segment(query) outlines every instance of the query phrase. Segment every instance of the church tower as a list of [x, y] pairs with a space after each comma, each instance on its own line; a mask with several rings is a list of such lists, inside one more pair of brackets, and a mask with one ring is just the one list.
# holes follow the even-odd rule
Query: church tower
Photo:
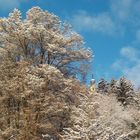
[[92, 93], [96, 92], [96, 87], [95, 80], [93, 76], [93, 75], [92, 73], [92, 78], [90, 82], [90, 87], [89, 91], [90, 89], [90, 94], [94, 94]]

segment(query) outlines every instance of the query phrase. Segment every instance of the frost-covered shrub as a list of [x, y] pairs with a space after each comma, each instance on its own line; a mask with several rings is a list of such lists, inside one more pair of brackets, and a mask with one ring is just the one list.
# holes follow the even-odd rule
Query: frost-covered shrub
[[64, 135], [61, 137], [65, 140], [122, 140], [126, 139], [131, 140], [137, 140], [140, 138], [139, 131], [140, 113], [136, 107], [134, 106], [125, 107], [121, 106], [121, 103], [117, 101], [115, 96], [111, 95], [101, 94], [96, 93], [89, 96], [82, 98], [81, 103], [78, 107], [73, 107], [72, 109], [71, 118], [73, 121], [73, 127], [64, 129]]

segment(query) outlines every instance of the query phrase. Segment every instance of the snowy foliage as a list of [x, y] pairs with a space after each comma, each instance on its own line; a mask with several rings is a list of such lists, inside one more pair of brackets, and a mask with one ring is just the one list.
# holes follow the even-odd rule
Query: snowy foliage
[[0, 71], [1, 75], [0, 80], [0, 113], [1, 111], [0, 118], [0, 140], [6, 140], [13, 136], [15, 140], [34, 140], [43, 139], [42, 135], [49, 134], [52, 138], [59, 139], [59, 133], [62, 131], [63, 127], [70, 126], [69, 119], [70, 121], [70, 106], [74, 104], [78, 104], [78, 96], [84, 92], [86, 92], [79, 82], [72, 78], [66, 79], [61, 72], [57, 69], [51, 66], [47, 65], [43, 65], [41, 64], [37, 67], [30, 66], [28, 62], [23, 61], [18, 63], [7, 61], [0, 65]]
[[126, 108], [124, 108], [118, 101], [117, 103], [116, 97], [109, 95], [105, 95], [94, 93], [94, 94], [84, 97], [82, 101], [81, 99], [81, 104], [77, 107], [73, 107], [72, 109], [71, 118], [73, 123], [73, 127], [64, 129], [64, 135], [61, 137], [65, 140], [127, 140], [139, 140], [140, 138], [140, 112], [138, 111], [140, 108], [137, 108], [137, 106], [130, 106]]
[[82, 61], [89, 61], [92, 56], [91, 51], [91, 50], [84, 47], [84, 43], [82, 37], [71, 29], [70, 25], [61, 22], [59, 18], [55, 15], [47, 11], [43, 11], [41, 8], [37, 7], [33, 7], [33, 8], [29, 10], [26, 14], [26, 18], [22, 20], [21, 14], [19, 10], [15, 9], [9, 15], [9, 17], [5, 18], [0, 18], [0, 37], [1, 35], [0, 41], [1, 45], [6, 52], [7, 50], [8, 55], [17, 61], [25, 60], [29, 62], [34, 65], [42, 64], [46, 63], [56, 67], [66, 74], [71, 71], [74, 71], [75, 69], [72, 64], [76, 62], [78, 63]]

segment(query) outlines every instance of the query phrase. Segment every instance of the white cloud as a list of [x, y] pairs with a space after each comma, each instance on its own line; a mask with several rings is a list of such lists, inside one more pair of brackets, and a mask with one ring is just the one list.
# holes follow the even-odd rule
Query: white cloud
[[120, 51], [120, 55], [121, 55], [120, 59], [116, 60], [112, 65], [112, 68], [117, 71], [122, 71], [120, 72], [130, 80], [132, 81], [132, 82], [135, 86], [136, 87], [140, 86], [140, 73], [139, 75], [140, 67], [140, 50], [137, 49], [133, 47], [128, 46], [130, 47], [123, 47]]
[[138, 52], [135, 48], [129, 46], [127, 47], [123, 47], [120, 52], [121, 55], [126, 58], [130, 61], [138, 61], [138, 57], [139, 53]]
[[127, 68], [123, 70], [123, 72], [127, 77], [128, 79], [132, 80], [133, 84], [137, 87], [140, 86], [140, 60], [136, 65], [130, 68]]
[[110, 3], [109, 8], [107, 11], [101, 12], [95, 15], [90, 13], [88, 13], [85, 11], [80, 11], [71, 17], [71, 21], [72, 23], [76, 28], [77, 29], [81, 31], [85, 31], [100, 32], [106, 34], [112, 35], [112, 34], [116, 33], [120, 35], [124, 35], [125, 31], [129, 28], [129, 30], [134, 30], [136, 31], [140, 24], [140, 13], [139, 15], [140, 9], [140, 1], [136, 0], [110, 0]]
[[112, 33], [116, 32], [116, 26], [114, 22], [112, 20], [108, 13], [102, 13], [98, 15], [92, 15], [88, 13], [85, 11], [78, 11], [78, 13], [73, 16], [71, 21], [74, 27], [76, 27], [78, 30], [83, 31], [87, 31], [100, 32], [106, 34], [114, 34]]
[[140, 23], [140, 13], [139, 15], [140, 9], [140, 1], [138, 0], [118, 0], [114, 1], [116, 0], [111, 0], [110, 10], [111, 8], [110, 12], [113, 16], [116, 21], [116, 22], [120, 22], [123, 27], [124, 25], [123, 26], [124, 22], [128, 24], [124, 26], [131, 26], [131, 28], [134, 27], [138, 27]]
[[0, 0], [0, 9], [1, 11], [10, 10], [14, 8], [18, 8], [20, 5], [21, 0]]
[[111, 67], [116, 71], [122, 69], [123, 69], [124, 64], [123, 66], [124, 63], [125, 62], [120, 59], [117, 60], [113, 63]]
[[133, 0], [115, 0], [117, 1], [111, 0], [111, 11], [114, 15], [116, 17], [120, 20], [123, 21], [127, 19], [130, 15], [132, 13], [131, 8], [132, 8]]

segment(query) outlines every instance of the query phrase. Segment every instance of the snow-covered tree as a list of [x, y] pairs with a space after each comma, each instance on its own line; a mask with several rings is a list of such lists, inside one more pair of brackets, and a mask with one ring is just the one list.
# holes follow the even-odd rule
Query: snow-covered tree
[[[90, 49], [84, 47], [84, 43], [82, 37], [71, 29], [71, 26], [65, 23], [62, 23], [59, 18], [55, 15], [47, 11], [43, 11], [41, 8], [37, 7], [33, 7], [26, 13], [26, 17], [24, 20], [21, 16], [21, 12], [19, 10], [15, 9], [9, 15], [9, 17], [5, 18], [0, 18], [0, 42], [2, 47], [7, 51], [8, 55], [14, 59], [16, 61], [18, 61], [25, 60], [29, 62], [33, 65], [44, 64], [49, 64], [56, 67], [64, 73], [67, 74], [74, 72], [75, 72], [75, 67], [72, 66], [84, 60], [85, 61], [89, 61], [92, 56]], [[76, 72], [77, 70], [79, 68], [76, 68]]]
[[139, 140], [140, 138], [140, 116], [139, 107], [134, 105], [135, 106], [131, 105], [129, 107], [125, 107], [121, 105], [113, 94], [97, 94], [95, 93], [91, 95], [86, 95], [81, 98], [81, 103], [78, 107], [72, 106], [71, 121], [73, 122], [73, 126], [72, 127], [68, 127], [64, 129], [64, 133], [61, 137], [65, 140]]
[[113, 92], [116, 94], [118, 101], [122, 102], [124, 105], [129, 104], [133, 98], [134, 92], [134, 88], [131, 82], [132, 81], [127, 80], [125, 77], [121, 77], [116, 83], [114, 86]]
[[104, 81], [106, 80], [102, 78], [101, 80], [100, 78], [100, 82], [99, 80], [97, 90], [99, 93], [107, 93], [108, 88], [107, 81]]
[[72, 78], [65, 78], [63, 74], [56, 68], [52, 66], [44, 64], [41, 64], [37, 67], [31, 66], [28, 62], [24, 61], [20, 62], [4, 61], [0, 66], [0, 113], [0, 140], [14, 139], [15, 140], [44, 140], [43, 135], [49, 135], [53, 139], [59, 139], [59, 135], [62, 131], [64, 127], [70, 126], [70, 120], [71, 106], [78, 104], [79, 100], [79, 94], [85, 93], [86, 89], [83, 88], [78, 81]]
[[43, 11], [40, 7], [34, 7], [27, 12], [25, 20], [22, 18], [20, 11], [16, 9], [6, 18], [0, 18], [0, 113], [0, 140], [6, 140], [10, 139], [19, 140], [43, 140], [48, 138], [51, 139], [59, 139], [63, 128], [72, 125], [68, 122], [70, 121], [71, 105], [78, 105], [79, 101], [79, 96], [87, 90], [85, 86], [81, 86], [80, 82], [75, 79], [71, 76], [65, 76], [80, 70], [80, 64], [89, 60], [92, 56], [92, 55], [89, 49], [84, 48], [84, 44], [82, 38], [76, 33], [72, 31], [70, 26], [61, 22], [58, 17], [47, 11]]

